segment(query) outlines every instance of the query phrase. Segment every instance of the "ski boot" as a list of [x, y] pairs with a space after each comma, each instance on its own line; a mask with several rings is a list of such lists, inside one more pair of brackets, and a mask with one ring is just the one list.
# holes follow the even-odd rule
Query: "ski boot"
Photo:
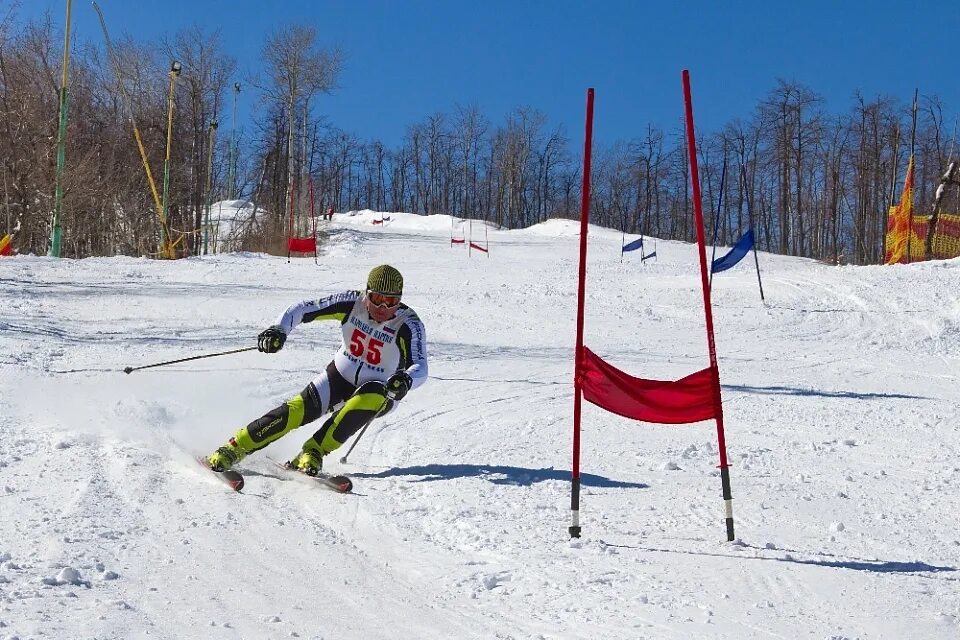
[[311, 476], [317, 476], [322, 470], [322, 454], [314, 450], [303, 450], [293, 459], [286, 464], [289, 468], [294, 469]]
[[239, 446], [235, 438], [230, 438], [227, 444], [219, 448], [207, 457], [207, 461], [211, 469], [216, 472], [223, 472], [229, 470], [235, 464], [247, 455], [247, 452]]

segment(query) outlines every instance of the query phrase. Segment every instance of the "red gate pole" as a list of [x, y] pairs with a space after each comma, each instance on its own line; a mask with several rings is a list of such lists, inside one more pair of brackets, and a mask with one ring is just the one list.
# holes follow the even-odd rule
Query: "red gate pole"
[[721, 477], [727, 537], [728, 542], [735, 540], [729, 471], [725, 441], [721, 393], [715, 343], [713, 322], [708, 281], [700, 184], [698, 170], [692, 102], [690, 86], [689, 70], [682, 70], [682, 79], [685, 107], [688, 154], [690, 159], [692, 187], [702, 286], [710, 364], [713, 376], [714, 398], [714, 411], [717, 427]]
[[590, 87], [587, 91], [581, 209], [580, 252], [575, 357], [573, 435], [572, 486], [571, 502], [572, 523], [568, 530], [571, 538], [579, 538], [581, 531], [579, 516], [580, 475], [580, 445], [582, 390], [580, 375], [583, 350], [586, 266], [587, 236], [590, 208], [590, 191], [592, 132], [594, 101], [594, 89]]

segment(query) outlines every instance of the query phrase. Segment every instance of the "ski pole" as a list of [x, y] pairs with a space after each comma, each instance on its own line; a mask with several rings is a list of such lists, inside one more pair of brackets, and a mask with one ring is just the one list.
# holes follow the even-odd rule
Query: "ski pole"
[[353, 442], [345, 455], [340, 458], [340, 463], [346, 463], [349, 455], [353, 450], [360, 439], [363, 435], [370, 423], [364, 426], [357, 436]]
[[138, 370], [194, 360], [238, 353], [254, 350], [259, 347], [255, 346], [237, 349], [215, 353], [201, 355], [185, 358], [173, 360], [147, 365], [135, 367], [128, 366], [123, 369], [124, 373], [129, 374], [134, 371]]
[[[366, 430], [373, 421], [366, 423], [353, 442], [345, 455], [340, 458], [340, 463], [346, 463], [349, 455], [353, 450]], [[388, 394], [374, 418], [379, 417], [389, 404], [388, 400], [393, 398]]]

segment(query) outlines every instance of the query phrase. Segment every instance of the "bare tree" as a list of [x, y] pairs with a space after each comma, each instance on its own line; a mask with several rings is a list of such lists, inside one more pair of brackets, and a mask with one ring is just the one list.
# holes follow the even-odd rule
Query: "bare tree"
[[[261, 92], [265, 101], [273, 105], [274, 110], [282, 109], [283, 131], [286, 135], [286, 161], [283, 171], [286, 184], [283, 201], [273, 203], [278, 217], [282, 216], [284, 205], [293, 197], [294, 179], [297, 172], [296, 140], [297, 114], [309, 113], [312, 99], [321, 93], [330, 91], [334, 88], [343, 63], [342, 53], [336, 48], [324, 49], [319, 47], [317, 29], [309, 25], [291, 25], [278, 28], [267, 37], [262, 49], [266, 80], [254, 79], [253, 83]], [[301, 125], [305, 131], [311, 125], [304, 120]]]
[[475, 216], [477, 213], [476, 205], [479, 199], [478, 189], [479, 163], [481, 141], [489, 127], [489, 123], [480, 113], [478, 107], [474, 106], [465, 107], [457, 106], [455, 120], [456, 142], [459, 147], [462, 170], [461, 184], [462, 188], [461, 204], [458, 211], [462, 217]]

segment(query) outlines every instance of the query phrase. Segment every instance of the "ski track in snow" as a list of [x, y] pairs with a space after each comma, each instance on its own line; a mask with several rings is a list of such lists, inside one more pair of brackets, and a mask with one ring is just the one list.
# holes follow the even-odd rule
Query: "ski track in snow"
[[[0, 260], [0, 389], [0, 638], [483, 638], [517, 639], [638, 638], [956, 638], [960, 633], [959, 435], [960, 260], [893, 267], [830, 267], [813, 261], [760, 254], [766, 304], [760, 302], [752, 260], [716, 276], [713, 298], [737, 536], [725, 542], [714, 424], [675, 426], [638, 424], [583, 404], [581, 539], [569, 540], [573, 353], [576, 305], [577, 223], [555, 220], [524, 231], [489, 231], [490, 256], [448, 247], [449, 217], [396, 214], [385, 228], [370, 225], [377, 215], [367, 211], [331, 224], [319, 261], [238, 254], [165, 262], [128, 258], [64, 260], [22, 256]], [[342, 466], [337, 451], [326, 466], [354, 477], [355, 494], [341, 495], [280, 476], [263, 454], [245, 459], [247, 488], [235, 495], [191, 460], [306, 385], [339, 343], [333, 323], [301, 325], [278, 354], [245, 353], [123, 374], [122, 368], [245, 346], [291, 302], [361, 285], [371, 265], [393, 262], [405, 275], [408, 302], [426, 322], [432, 379], [385, 419], [375, 422]], [[707, 366], [696, 247], [661, 240], [656, 264], [619, 257], [620, 233], [591, 228], [585, 344], [616, 366], [641, 377], [673, 379]], [[274, 460], [290, 456], [320, 423], [304, 427], [265, 450]]]

